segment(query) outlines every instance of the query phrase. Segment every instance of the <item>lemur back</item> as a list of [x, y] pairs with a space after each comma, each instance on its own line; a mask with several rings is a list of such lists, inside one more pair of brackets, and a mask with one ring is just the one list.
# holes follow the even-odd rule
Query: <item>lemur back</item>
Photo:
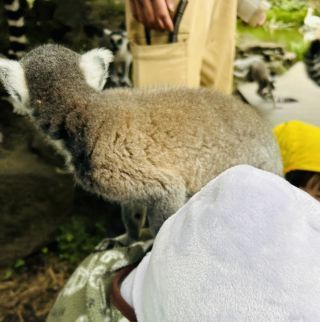
[[175, 87], [147, 89], [113, 89], [102, 91], [112, 57], [108, 50], [93, 50], [81, 56], [61, 46], [47, 45], [31, 51], [19, 62], [0, 60], [0, 78], [11, 95], [33, 119], [36, 125], [54, 140], [61, 140], [72, 156], [76, 181], [85, 188], [109, 200], [121, 203], [124, 208], [133, 210], [132, 204], [141, 204], [143, 209], [147, 208], [149, 220], [153, 232], [157, 231], [165, 219], [176, 212], [186, 200], [212, 179], [229, 167], [240, 164], [249, 164], [265, 170], [281, 174], [281, 161], [277, 145], [270, 128], [254, 109], [230, 96], [206, 89], [193, 89], [181, 87]]

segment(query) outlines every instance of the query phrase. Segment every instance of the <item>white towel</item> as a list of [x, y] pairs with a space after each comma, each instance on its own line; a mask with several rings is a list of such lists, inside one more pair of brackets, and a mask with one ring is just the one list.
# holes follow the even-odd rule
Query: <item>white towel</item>
[[237, 166], [226, 171], [208, 184], [174, 215], [166, 221], [157, 236], [151, 255], [135, 273], [133, 285], [133, 304], [139, 322], [238, 321], [320, 321], [320, 203], [304, 192], [294, 187], [278, 176], [249, 166]]

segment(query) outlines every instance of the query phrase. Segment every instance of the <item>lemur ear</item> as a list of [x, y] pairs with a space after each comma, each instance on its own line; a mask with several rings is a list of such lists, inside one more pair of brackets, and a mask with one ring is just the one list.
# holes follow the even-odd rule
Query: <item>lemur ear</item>
[[105, 84], [108, 77], [108, 69], [110, 64], [113, 60], [113, 56], [112, 52], [106, 49], [94, 49], [82, 55], [80, 61], [80, 67], [83, 72], [85, 78], [88, 85], [96, 90], [101, 91]]
[[108, 36], [113, 32], [109, 29], [105, 28], [103, 31], [106, 36]]
[[5, 59], [0, 59], [0, 80], [4, 87], [16, 103], [24, 105], [28, 102], [29, 98], [29, 93], [26, 80], [24, 71], [20, 63], [16, 61]]

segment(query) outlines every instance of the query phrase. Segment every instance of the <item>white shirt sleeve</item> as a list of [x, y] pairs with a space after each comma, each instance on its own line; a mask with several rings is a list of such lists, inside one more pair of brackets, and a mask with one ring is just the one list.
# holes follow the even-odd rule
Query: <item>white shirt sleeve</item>
[[238, 0], [238, 6], [237, 11], [239, 18], [248, 23], [259, 8], [264, 11], [266, 11], [270, 6], [268, 2], [260, 0]]

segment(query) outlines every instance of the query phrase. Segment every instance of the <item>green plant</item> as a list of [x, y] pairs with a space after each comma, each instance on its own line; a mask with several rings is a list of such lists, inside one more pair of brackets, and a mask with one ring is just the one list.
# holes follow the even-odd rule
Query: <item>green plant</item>
[[56, 245], [59, 256], [62, 259], [72, 263], [77, 263], [87, 255], [92, 252], [94, 248], [105, 236], [105, 228], [99, 223], [95, 224], [94, 228], [90, 230], [86, 227], [85, 221], [80, 217], [73, 217], [69, 223], [61, 227], [59, 232], [56, 238]]
[[308, 45], [303, 39], [303, 35], [300, 31], [301, 26], [303, 25], [308, 5], [309, 5], [307, 0], [269, 0], [272, 6], [268, 12], [267, 21], [263, 27], [257, 28], [253, 28], [241, 22], [238, 23], [238, 30], [240, 37], [253, 38], [259, 41], [277, 43], [283, 45], [287, 50], [296, 54], [297, 60], [301, 60]]
[[0, 277], [0, 280], [7, 280], [11, 278], [15, 274], [26, 268], [26, 261], [23, 259], [17, 259], [17, 260], [7, 267], [2, 273]]

